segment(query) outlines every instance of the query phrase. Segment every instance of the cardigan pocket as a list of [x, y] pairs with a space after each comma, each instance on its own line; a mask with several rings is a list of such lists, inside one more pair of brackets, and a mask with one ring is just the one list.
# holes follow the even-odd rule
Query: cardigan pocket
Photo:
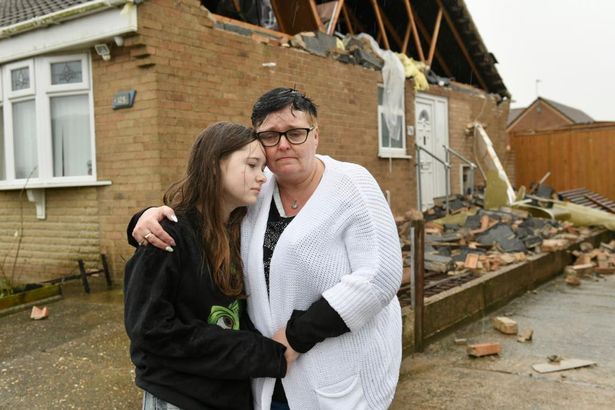
[[356, 374], [332, 385], [323, 386], [315, 390], [320, 410], [367, 410], [368, 408], [361, 382], [360, 375]]

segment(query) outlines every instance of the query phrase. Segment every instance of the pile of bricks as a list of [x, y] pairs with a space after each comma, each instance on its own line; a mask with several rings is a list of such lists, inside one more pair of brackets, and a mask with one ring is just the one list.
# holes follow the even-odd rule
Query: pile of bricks
[[566, 283], [572, 286], [577, 286], [581, 284], [580, 278], [592, 278], [596, 276], [615, 274], [615, 239], [607, 243], [601, 243], [598, 248], [594, 248], [592, 244], [588, 242], [584, 242], [580, 244], [580, 249], [572, 252], [576, 259], [573, 265], [567, 266], [564, 271]]

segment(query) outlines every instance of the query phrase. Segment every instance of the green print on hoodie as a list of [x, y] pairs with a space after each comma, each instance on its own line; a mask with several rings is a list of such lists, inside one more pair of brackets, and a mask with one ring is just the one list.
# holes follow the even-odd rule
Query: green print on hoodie
[[211, 306], [211, 312], [208, 318], [208, 323], [210, 324], [217, 325], [223, 329], [227, 329], [238, 330], [240, 326], [239, 314], [240, 308], [239, 302], [236, 300], [231, 304], [227, 307], [215, 305]]

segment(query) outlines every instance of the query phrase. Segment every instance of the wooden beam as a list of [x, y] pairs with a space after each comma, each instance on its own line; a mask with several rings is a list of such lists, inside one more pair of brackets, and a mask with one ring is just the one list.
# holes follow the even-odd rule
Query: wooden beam
[[[445, 75], [449, 77], [454, 77], [450, 68], [447, 64], [445, 60], [441, 55], [437, 49], [435, 52], [435, 57], [441, 66], [443, 70]], [[423, 23], [420, 17], [417, 15], [415, 18], [417, 26], [421, 33], [428, 43], [431, 43], [431, 37], [429, 32]]]
[[381, 35], [384, 45], [387, 50], [390, 50], [390, 47], [386, 33], [381, 15], [379, 6], [377, 2], [377, 0], [371, 0], [371, 3], [373, 8], [376, 15], [377, 21], [379, 27], [379, 31]]
[[443, 10], [441, 6], [438, 12], [435, 24], [434, 31], [431, 42], [428, 59], [426, 63], [428, 67], [430, 67], [432, 63], [435, 50], [440, 29], [440, 26], [443, 14]]
[[350, 7], [347, 7], [346, 4], [344, 8], [354, 25], [354, 26], [357, 30], [356, 31], [360, 33], [362, 32], [366, 32], [360, 21], [355, 15]]
[[349, 32], [352, 35], [354, 35], [354, 32], [349, 13], [347, 7], [348, 7], [345, 3], [342, 8], [343, 15]]
[[316, 5], [321, 22], [326, 30], [326, 34], [331, 35], [333, 34], [338, 21], [341, 10], [344, 4], [344, 0], [337, 0], [323, 3]]
[[409, 23], [406, 28], [406, 29], [402, 46], [401, 51], [403, 54], [407, 54], [407, 48], [411, 32], [411, 27]]
[[444, 16], [455, 39], [457, 43], [465, 57], [472, 70], [476, 76], [479, 82], [485, 91], [488, 91], [488, 88], [484, 80], [477, 69], [464, 43], [451, 18], [448, 13], [444, 8], [442, 0], [436, 0], [438, 5], [444, 12]]
[[401, 49], [402, 45], [402, 41], [391, 22], [390, 21], [384, 12], [383, 10], [382, 13], [382, 18], [386, 28], [390, 31], [389, 32], [393, 38], [393, 39], [400, 49]]
[[404, 0], [405, 5], [409, 20], [416, 46], [421, 62], [425, 63], [425, 57], [423, 52], [422, 47], [418, 33], [413, 11], [409, 0]]

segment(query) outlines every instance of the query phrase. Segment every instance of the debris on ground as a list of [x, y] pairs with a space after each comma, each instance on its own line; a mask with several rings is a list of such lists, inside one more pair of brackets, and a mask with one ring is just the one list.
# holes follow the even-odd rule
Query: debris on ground
[[532, 365], [532, 368], [539, 373], [547, 373], [567, 370], [584, 367], [596, 365], [596, 362], [588, 360], [576, 359], [563, 359], [557, 362], [536, 364]]
[[507, 317], [503, 316], [500, 316], [492, 318], [492, 323], [494, 328], [500, 332], [504, 334], [511, 335], [516, 335], [518, 332], [518, 327], [517, 322]]
[[517, 341], [518, 342], [523, 343], [527, 342], [532, 341], [533, 337], [533, 329], [529, 329], [525, 330], [518, 336]]
[[455, 338], [454, 341], [455, 344], [458, 345], [467, 345], [467, 338]]
[[581, 284], [581, 282], [576, 273], [567, 273], [565, 277], [565, 281], [568, 285], [573, 286], [580, 286]]
[[46, 306], [41, 308], [34, 306], [33, 305], [31, 313], [30, 318], [34, 320], [39, 320], [47, 318], [49, 315], [49, 311], [47, 307]]
[[579, 246], [579, 250], [572, 251], [572, 255], [576, 258], [573, 264], [564, 268], [565, 282], [571, 286], [580, 286], [582, 278], [589, 278], [596, 279], [596, 276], [615, 274], [615, 239], [607, 243], [601, 243], [599, 247], [595, 248], [590, 242], [582, 242]]
[[501, 345], [498, 343], [482, 343], [478, 344], [472, 344], [467, 346], [467, 355], [474, 357], [481, 357], [498, 354], [501, 352]]
[[551, 363], [558, 363], [562, 361], [564, 359], [558, 355], [552, 354], [554, 355], [551, 355], [547, 356], [548, 361]]
[[[515, 192], [497, 156], [483, 127], [477, 123], [471, 123], [467, 129], [468, 135], [474, 135], [480, 145], [474, 159], [486, 183], [486, 187], [474, 187], [469, 195], [451, 194], [433, 199], [434, 206], [422, 212], [424, 223], [424, 296], [428, 297], [464, 284], [490, 272], [498, 271], [505, 266], [524, 262], [533, 255], [566, 250], [592, 236], [602, 227], [615, 232], [615, 214], [561, 200], [561, 196], [544, 182], [550, 175], [550, 171], [526, 193], [525, 187], [521, 187]], [[586, 249], [592, 244], [581, 245], [581, 252], [591, 252], [584, 263], [576, 262], [566, 276], [566, 282], [572, 286], [579, 286], [581, 278], [591, 275], [595, 281], [601, 274], [615, 274], [615, 240], [601, 245], [600, 251]], [[412, 263], [412, 232], [409, 214], [421, 212], [412, 209], [403, 217], [396, 219], [404, 263], [404, 278], [399, 295], [403, 306], [410, 298], [403, 293], [410, 288], [410, 267]], [[587, 200], [593, 203], [597, 201], [606, 202], [592, 193], [583, 192]]]

